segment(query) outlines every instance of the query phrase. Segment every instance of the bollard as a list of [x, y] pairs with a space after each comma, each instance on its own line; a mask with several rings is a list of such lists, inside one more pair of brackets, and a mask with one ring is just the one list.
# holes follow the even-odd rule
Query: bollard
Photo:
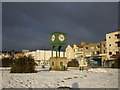
[[65, 71], [65, 66], [62, 66], [62, 71]]
[[84, 69], [84, 67], [80, 67], [80, 71], [83, 71]]
[[84, 69], [84, 67], [82, 67], [82, 72]]
[[80, 66], [80, 70], [81, 72], [81, 68]]

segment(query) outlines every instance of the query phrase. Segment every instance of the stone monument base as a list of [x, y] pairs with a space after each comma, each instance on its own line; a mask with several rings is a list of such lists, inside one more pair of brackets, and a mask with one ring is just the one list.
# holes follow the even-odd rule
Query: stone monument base
[[67, 70], [67, 60], [66, 62], [67, 58], [65, 57], [51, 57], [50, 60], [50, 69], [53, 70], [59, 71], [63, 71]]

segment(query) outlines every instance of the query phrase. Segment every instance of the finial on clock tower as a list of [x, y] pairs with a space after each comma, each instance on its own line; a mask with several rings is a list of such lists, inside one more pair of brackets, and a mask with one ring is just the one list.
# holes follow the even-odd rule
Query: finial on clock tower
[[60, 32], [60, 24], [58, 24], [57, 27], [57, 32]]

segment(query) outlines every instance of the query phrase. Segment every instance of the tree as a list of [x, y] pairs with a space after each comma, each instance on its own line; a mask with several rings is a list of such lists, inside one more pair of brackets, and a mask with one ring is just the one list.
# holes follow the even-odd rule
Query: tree
[[79, 62], [75, 59], [71, 59], [73, 60], [69, 61], [67, 65], [69, 66], [67, 67], [79, 67]]
[[0, 60], [0, 64], [1, 63], [3, 64], [0, 66], [5, 67], [10, 67], [12, 65], [13, 61], [13, 59], [11, 58], [2, 58], [2, 60]]
[[27, 56], [23, 56], [25, 55], [18, 57], [20, 58], [15, 59], [11, 69], [11, 73], [33, 73], [37, 72], [35, 69], [36, 64], [37, 65], [34, 60], [32, 56], [31, 55]]
[[117, 54], [114, 62], [114, 67], [116, 68], [120, 68], [120, 54]]

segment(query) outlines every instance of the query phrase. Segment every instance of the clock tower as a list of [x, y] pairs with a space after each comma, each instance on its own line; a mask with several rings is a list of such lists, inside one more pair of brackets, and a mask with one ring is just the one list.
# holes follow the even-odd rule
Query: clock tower
[[[67, 34], [62, 32], [56, 31], [58, 32], [54, 32], [50, 34], [50, 43], [52, 46], [52, 52], [50, 60], [50, 69], [53, 70], [61, 70], [59, 71], [64, 70], [68, 69], [66, 68], [67, 66], [67, 60], [66, 62], [67, 58], [65, 56], [65, 51], [63, 53], [63, 57], [60, 57], [60, 52], [63, 47], [65, 50], [66, 41]], [[53, 50], [56, 50], [56, 56], [54, 57], [53, 58], [54, 54], [53, 56]]]
[[[56, 31], [58, 32], [54, 32], [50, 34], [50, 43], [52, 46], [52, 55], [50, 59], [50, 69], [53, 70], [66, 70], [67, 68], [66, 69], [67, 65], [67, 60], [66, 62], [67, 58], [65, 56], [65, 50], [63, 53], [63, 57], [60, 57], [60, 54], [61, 48], [65, 48], [66, 42], [66, 38], [67, 34], [62, 32]], [[56, 57], [53, 57], [53, 52], [54, 48], [56, 51]]]

